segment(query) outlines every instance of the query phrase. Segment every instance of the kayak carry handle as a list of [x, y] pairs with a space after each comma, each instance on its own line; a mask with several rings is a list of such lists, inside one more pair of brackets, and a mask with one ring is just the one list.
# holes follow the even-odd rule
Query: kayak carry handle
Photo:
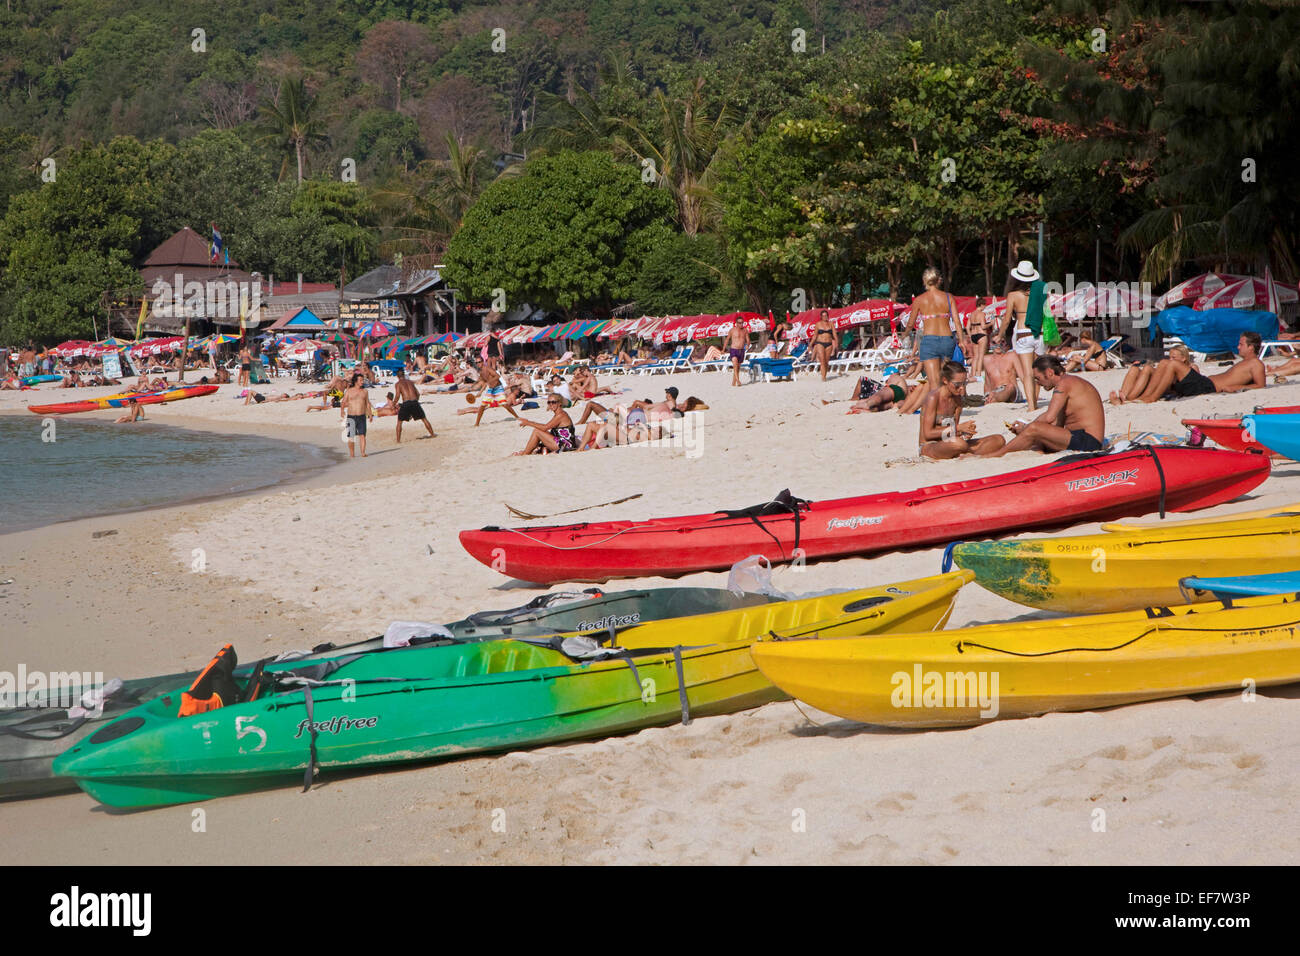
[[953, 552], [956, 546], [963, 543], [962, 541], [955, 541], [950, 543], [945, 547], [942, 558], [941, 567], [941, 573], [948, 573], [953, 568]]

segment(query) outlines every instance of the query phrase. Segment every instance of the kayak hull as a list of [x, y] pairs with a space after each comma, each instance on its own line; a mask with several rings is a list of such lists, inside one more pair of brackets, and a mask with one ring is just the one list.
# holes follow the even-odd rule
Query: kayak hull
[[[1162, 478], [1167, 511], [1195, 510], [1228, 501], [1258, 486], [1270, 473], [1268, 456], [1204, 449], [1161, 447], [1108, 455], [1078, 456], [1002, 475], [899, 492], [810, 503], [796, 518], [788, 513], [755, 519], [718, 513], [659, 519], [520, 528], [488, 528], [460, 532], [461, 544], [472, 556], [495, 570], [529, 582], [594, 581], [654, 575], [670, 576], [727, 568], [751, 554], [763, 554], [774, 564], [800, 559], [814, 560], [930, 546], [955, 540], [1146, 514], [1160, 509]], [[1031, 513], [1025, 501], [1035, 502]]]
[[1222, 602], [1162, 608], [1154, 618], [1144, 611], [980, 626], [934, 634], [886, 635], [865, 639], [791, 641], [756, 645], [753, 656], [761, 671], [786, 693], [836, 716], [865, 723], [913, 728], [973, 725], [986, 720], [1101, 708], [1198, 693], [1277, 685], [1300, 680], [1300, 603], [1294, 595], [1244, 599], [1228, 609]]
[[132, 398], [139, 405], [148, 405], [166, 403], [213, 394], [218, 390], [218, 385], [197, 385], [170, 389], [163, 391], [148, 393], [122, 393], [95, 399], [35, 406], [29, 405], [28, 410], [36, 414], [69, 414], [113, 408], [128, 407]]
[[1188, 576], [1215, 577], [1237, 574], [1266, 574], [1300, 568], [1300, 514], [1283, 514], [1278, 517], [1245, 519], [1106, 532], [1094, 535], [959, 543], [951, 549], [955, 565], [973, 571], [980, 587], [1027, 606], [1069, 614], [1102, 613], [1184, 602], [1180, 581]]
[[[769, 603], [776, 599], [760, 594], [735, 594], [725, 589], [672, 587], [591, 594], [581, 593], [545, 595], [524, 606], [507, 610], [479, 612], [445, 626], [460, 640], [485, 640], [573, 631], [623, 629], [653, 621], [728, 611]], [[129, 680], [104, 703], [102, 713], [83, 722], [72, 719], [50, 699], [30, 698], [25, 708], [0, 708], [0, 798], [43, 795], [76, 788], [74, 781], [54, 776], [51, 762], [67, 748], [94, 732], [99, 726], [160, 695], [190, 685], [198, 672], [181, 673]], [[382, 636], [343, 648], [323, 644], [318, 652], [302, 656], [301, 661], [347, 653], [383, 651]], [[248, 664], [237, 673], [246, 673], [252, 669]]]
[[62, 754], [54, 763], [55, 773], [68, 777], [101, 802], [120, 807], [142, 807], [218, 797], [303, 780], [310, 758], [311, 728], [316, 727], [317, 767], [359, 767], [452, 757], [598, 737], [679, 722], [686, 715], [726, 714], [783, 698], [757, 670], [749, 650], [766, 625], [788, 626], [779, 635], [877, 633], [897, 627], [937, 627], [948, 619], [955, 594], [971, 575], [960, 573], [799, 601], [773, 603], [679, 621], [660, 621], [627, 630], [618, 639], [634, 658], [578, 663], [552, 647], [519, 641], [488, 641], [456, 646], [410, 648], [346, 661], [312, 695], [310, 719], [304, 692], [297, 689], [190, 717], [175, 717], [180, 695], [172, 693], [141, 705]]
[[1246, 452], [1258, 452], [1276, 455], [1277, 453], [1246, 437], [1242, 429], [1242, 420], [1238, 419], [1184, 419], [1180, 422], [1185, 426], [1198, 428], [1209, 439], [1224, 449]]
[[1272, 449], [1277, 453], [1294, 460], [1300, 460], [1300, 415], [1262, 414], [1244, 416], [1242, 420], [1243, 424], [1243, 433], [1253, 435], [1254, 439]]

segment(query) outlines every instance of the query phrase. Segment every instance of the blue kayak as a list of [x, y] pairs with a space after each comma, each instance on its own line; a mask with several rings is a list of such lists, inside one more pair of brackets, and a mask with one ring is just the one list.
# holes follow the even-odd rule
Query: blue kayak
[[1300, 571], [1291, 571], [1270, 574], [1212, 578], [1187, 577], [1180, 580], [1180, 585], [1187, 594], [1196, 591], [1207, 592], [1217, 595], [1244, 596], [1300, 593]]
[[1257, 415], [1251, 414], [1242, 417], [1242, 427], [1247, 437], [1279, 454], [1295, 460], [1300, 460], [1300, 415], [1267, 414]]
[[38, 375], [34, 375], [21, 378], [22, 385], [33, 385], [57, 381], [61, 380], [64, 376], [55, 374], [42, 374]]

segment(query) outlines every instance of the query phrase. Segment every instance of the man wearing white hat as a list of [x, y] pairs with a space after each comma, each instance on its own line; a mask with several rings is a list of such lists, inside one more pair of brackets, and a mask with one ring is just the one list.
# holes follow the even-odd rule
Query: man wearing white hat
[[1042, 313], [1046, 297], [1041, 276], [1028, 260], [1021, 260], [1008, 276], [1006, 314], [998, 336], [1000, 340], [1006, 336], [1008, 328], [1014, 321], [1014, 328], [1011, 333], [1011, 342], [1023, 391], [1028, 400], [1030, 410], [1037, 407], [1038, 386], [1033, 373], [1034, 357], [1046, 354], [1046, 347], [1042, 337]]

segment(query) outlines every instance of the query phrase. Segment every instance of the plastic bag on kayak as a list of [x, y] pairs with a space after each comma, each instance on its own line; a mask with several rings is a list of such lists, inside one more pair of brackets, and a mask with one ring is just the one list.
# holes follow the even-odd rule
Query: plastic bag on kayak
[[454, 634], [443, 625], [419, 622], [397, 621], [391, 623], [385, 631], [383, 643], [383, 648], [406, 647], [414, 638], [442, 637], [454, 640]]
[[764, 555], [755, 554], [749, 556], [734, 564], [729, 573], [727, 589], [738, 596], [748, 593], [757, 593], [784, 598], [783, 593], [774, 588], [771, 582], [771, 563]]

